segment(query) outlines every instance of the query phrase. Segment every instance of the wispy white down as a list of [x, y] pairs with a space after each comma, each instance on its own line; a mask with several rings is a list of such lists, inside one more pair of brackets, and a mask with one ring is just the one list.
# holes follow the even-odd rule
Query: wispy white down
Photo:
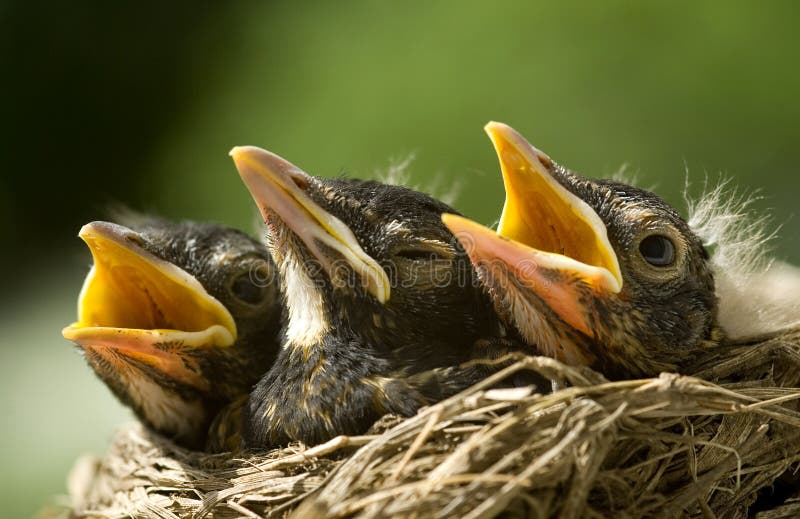
[[610, 175], [609, 179], [618, 182], [630, 185], [631, 186], [639, 186], [639, 181], [638, 174], [630, 170], [629, 164], [623, 163]]
[[385, 184], [405, 186], [415, 190], [427, 193], [447, 204], [452, 206], [455, 202], [460, 194], [462, 185], [458, 180], [454, 180], [442, 174], [433, 174], [429, 180], [423, 184], [415, 184], [411, 182], [411, 175], [409, 171], [410, 166], [416, 156], [412, 153], [401, 160], [391, 160], [387, 169], [375, 170], [374, 177]]
[[722, 180], [715, 187], [706, 187], [704, 195], [694, 199], [686, 195], [689, 225], [710, 251], [719, 303], [719, 323], [729, 337], [738, 338], [776, 331], [787, 327], [800, 325], [800, 268], [769, 260], [770, 243], [775, 236], [775, 231], [769, 231], [770, 216], [758, 215], [752, 206], [757, 197], [736, 189], [729, 180]]

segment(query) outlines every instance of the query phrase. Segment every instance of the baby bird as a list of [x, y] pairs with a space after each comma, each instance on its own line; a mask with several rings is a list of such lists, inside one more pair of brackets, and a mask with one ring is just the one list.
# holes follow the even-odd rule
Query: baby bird
[[499, 157], [507, 196], [497, 233], [457, 215], [443, 215], [443, 221], [461, 241], [503, 321], [540, 352], [570, 364], [590, 366], [615, 379], [654, 375], [661, 371], [674, 371], [701, 349], [717, 344], [723, 336], [717, 322], [717, 300], [709, 256], [701, 241], [674, 209], [656, 195], [615, 181], [585, 179], [554, 162], [507, 125], [492, 122], [485, 126]]
[[499, 323], [464, 251], [442, 223], [441, 215], [454, 210], [440, 201], [413, 190], [372, 181], [316, 178], [276, 155], [256, 147], [236, 147], [230, 154], [268, 225], [268, 244], [281, 278], [288, 315], [281, 350], [273, 366], [256, 387], [245, 410], [244, 441], [250, 447], [273, 446], [297, 439], [311, 445], [341, 434], [360, 434], [385, 413], [411, 416], [421, 406], [454, 393], [487, 375], [484, 370], [471, 371], [470, 360], [493, 356], [497, 349], [477, 339], [499, 335]]
[[222, 408], [248, 392], [268, 368], [277, 352], [282, 310], [279, 283], [272, 260], [263, 245], [238, 230], [211, 223], [182, 222], [176, 223], [152, 217], [128, 216], [130, 228], [113, 223], [95, 221], [84, 226], [78, 234], [90, 248], [94, 261], [78, 300], [78, 321], [62, 330], [64, 337], [80, 345], [90, 366], [124, 404], [130, 407], [145, 425], [187, 447], [202, 448], [207, 440], [209, 425]]

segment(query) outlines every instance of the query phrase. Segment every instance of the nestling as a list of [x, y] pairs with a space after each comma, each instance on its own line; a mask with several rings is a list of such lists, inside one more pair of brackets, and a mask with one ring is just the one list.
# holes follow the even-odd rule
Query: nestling
[[[414, 414], [419, 407], [462, 389], [479, 378], [453, 376], [446, 368], [489, 355], [494, 346], [477, 339], [499, 335], [499, 324], [487, 296], [483, 293], [467, 256], [441, 221], [441, 214], [454, 209], [426, 195], [403, 187], [352, 179], [325, 179], [311, 176], [274, 154], [255, 147], [237, 147], [230, 154], [268, 225], [268, 246], [274, 258], [284, 287], [288, 317], [281, 352], [270, 370], [252, 393], [245, 415], [245, 441], [248, 446], [270, 446], [297, 439], [312, 444], [340, 434], [361, 434], [379, 417], [389, 412], [405, 416]], [[472, 373], [467, 365], [460, 374]]]
[[78, 301], [78, 321], [63, 330], [64, 337], [80, 345], [90, 366], [124, 404], [130, 407], [145, 425], [185, 446], [201, 449], [206, 441], [209, 425], [221, 408], [247, 393], [268, 368], [277, 352], [281, 315], [280, 287], [270, 256], [261, 244], [239, 231], [216, 224], [189, 222], [175, 223], [156, 218], [133, 216], [128, 223], [132, 228], [108, 222], [93, 222], [84, 226], [79, 234], [91, 250], [95, 262], [86, 279]]
[[586, 179], [557, 164], [511, 128], [501, 123], [490, 123], [485, 127], [499, 156], [507, 197], [497, 232], [456, 215], [444, 215], [443, 220], [462, 242], [503, 320], [540, 352], [571, 364], [588, 365], [613, 378], [646, 376], [677, 369], [699, 350], [717, 344], [723, 336], [717, 322], [717, 297], [708, 255], [701, 240], [675, 210], [655, 194], [617, 182]]

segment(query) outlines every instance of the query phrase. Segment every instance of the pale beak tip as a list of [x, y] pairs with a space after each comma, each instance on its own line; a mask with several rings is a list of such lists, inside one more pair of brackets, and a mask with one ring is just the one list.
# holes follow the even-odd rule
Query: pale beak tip
[[455, 214], [449, 213], [443, 213], [441, 216], [441, 220], [444, 225], [455, 235], [459, 233], [464, 230], [465, 226], [465, 219]]
[[239, 162], [245, 157], [253, 155], [255, 150], [258, 149], [253, 146], [235, 146], [230, 150], [229, 155], [235, 162]]
[[88, 235], [91, 233], [93, 228], [92, 223], [88, 223], [88, 224], [83, 225], [79, 231], [78, 236], [79, 237], [83, 239]]
[[489, 121], [484, 127], [485, 131], [490, 134], [494, 132], [506, 130], [511, 129], [511, 127], [504, 123], [496, 121]]
[[518, 145], [522, 142], [528, 143], [521, 134], [512, 127], [502, 122], [491, 121], [484, 126], [485, 131], [493, 142], [497, 142], [504, 141]]
[[550, 167], [553, 161], [548, 155], [531, 144], [525, 137], [512, 127], [504, 123], [491, 121], [484, 127], [498, 154], [501, 149], [511, 149], [528, 156], [529, 160], [540, 162], [542, 166], [546, 165]]
[[63, 328], [61, 332], [62, 336], [63, 337], [68, 340], [73, 341], [75, 341], [74, 340], [76, 336], [75, 329], [75, 325], [71, 325]]
[[82, 226], [77, 236], [87, 244], [91, 246], [91, 242], [99, 237], [103, 235], [103, 231], [107, 229], [107, 226], [103, 226], [104, 222], [98, 222], [94, 221], [86, 224]]
[[229, 152], [229, 154], [236, 162], [238, 159], [250, 157], [255, 158], [261, 156], [271, 156], [273, 154], [259, 147], [250, 145], [242, 145], [240, 146], [234, 146]]
[[259, 159], [258, 151], [262, 151], [260, 149], [253, 146], [235, 146], [230, 150], [229, 155], [233, 161], [236, 169], [242, 179], [249, 185], [247, 179], [254, 174], [259, 165], [258, 157]]

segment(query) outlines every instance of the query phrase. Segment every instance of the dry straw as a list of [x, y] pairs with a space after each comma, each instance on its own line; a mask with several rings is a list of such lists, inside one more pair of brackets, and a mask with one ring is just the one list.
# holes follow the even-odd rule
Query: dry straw
[[[800, 502], [791, 499], [794, 471], [800, 460], [800, 330], [706, 351], [690, 377], [667, 373], [652, 379], [610, 382], [591, 370], [570, 367], [548, 358], [523, 358], [483, 383], [404, 420], [385, 418], [370, 435], [335, 439], [323, 445], [308, 448], [300, 445], [248, 456], [208, 455], [182, 450], [134, 425], [120, 430], [104, 458], [79, 461], [70, 478], [71, 509], [61, 515], [84, 517], [415, 517], [658, 517], [743, 517], [758, 512], [760, 517], [800, 517]], [[539, 395], [527, 388], [491, 389], [499, 380], [521, 370], [533, 370], [551, 379], [561, 390]]]

